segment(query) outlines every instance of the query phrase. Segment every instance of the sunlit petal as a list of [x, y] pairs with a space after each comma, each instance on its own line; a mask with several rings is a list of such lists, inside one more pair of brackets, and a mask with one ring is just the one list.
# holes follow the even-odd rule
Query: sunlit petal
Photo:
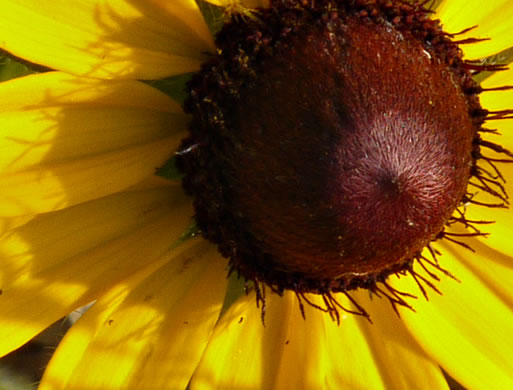
[[[371, 300], [368, 291], [353, 292], [353, 296], [371, 316], [372, 324], [364, 318], [349, 314], [343, 314], [340, 326], [325, 316], [327, 335], [327, 353], [326, 360], [328, 365], [331, 369], [328, 373], [326, 380], [330, 389], [411, 389], [415, 388], [424, 389], [448, 389], [447, 384], [437, 362], [428, 357], [409, 332], [393, 310], [387, 300], [375, 297]], [[340, 301], [344, 302], [341, 296]]]
[[[482, 240], [486, 244], [504, 253], [511, 253], [513, 246], [511, 239], [513, 235], [513, 210], [509, 208], [486, 207], [470, 204], [466, 209], [465, 215], [468, 220], [494, 222], [490, 224], [476, 226], [483, 232], [490, 234]], [[504, 190], [510, 196], [512, 195], [513, 163], [488, 162], [484, 159], [480, 159], [477, 165], [491, 174], [483, 174], [484, 178], [494, 180], [499, 186], [488, 182], [492, 188], [502, 195]], [[499, 119], [486, 121], [485, 126], [490, 129], [498, 130], [499, 134], [487, 133], [480, 135], [483, 140], [513, 151], [513, 119]], [[480, 96], [482, 106], [492, 112], [497, 111], [508, 110], [512, 109], [513, 90], [485, 91]], [[513, 85], [513, 68], [506, 71], [498, 72], [486, 79], [482, 84], [482, 88], [498, 88]], [[495, 204], [500, 203], [500, 199], [474, 187], [469, 187], [474, 200], [488, 204]], [[491, 158], [501, 160], [511, 158], [503, 153], [497, 153], [490, 146], [482, 145], [480, 149], [482, 155], [486, 158]], [[481, 185], [476, 178], [471, 181]], [[497, 168], [502, 177], [501, 179], [495, 169]]]
[[[390, 308], [387, 301], [372, 302], [362, 294], [358, 296], [370, 310], [375, 321], [373, 326], [363, 318], [341, 312], [340, 325], [324, 313], [303, 302], [305, 318], [302, 317], [298, 300], [290, 291], [282, 298], [273, 294], [266, 297], [265, 326], [262, 322], [261, 309], [256, 307], [254, 294], [242, 298], [222, 317], [191, 384], [192, 390], [223, 389], [278, 389], [289, 388], [314, 389], [390, 389], [410, 389], [420, 384], [425, 388], [447, 388], [444, 378], [436, 363], [428, 358]], [[322, 298], [310, 295], [309, 300], [318, 306], [323, 306]], [[351, 309], [351, 304], [343, 296], [336, 299]], [[244, 340], [253, 340], [249, 344]]]
[[306, 321], [302, 318], [294, 294], [289, 292], [281, 298], [273, 294], [266, 298], [265, 328], [262, 322], [261, 309], [256, 306], [254, 294], [242, 297], [221, 319], [210, 342], [191, 383], [191, 390], [221, 389], [228, 390], [274, 389], [293, 388], [315, 389], [322, 388], [324, 377], [323, 363], [324, 335], [324, 324], [321, 313], [316, 313], [307, 306]]
[[38, 216], [26, 224], [6, 234], [0, 241], [0, 255], [2, 262], [0, 285], [2, 292], [0, 296], [0, 353], [4, 354], [24, 343], [55, 321], [77, 308], [99, 297], [112, 285], [138, 271], [170, 251], [172, 245], [188, 227], [192, 213], [189, 203], [179, 188], [164, 187], [147, 190], [135, 190], [117, 194], [60, 211]]
[[[108, 388], [155, 389], [185, 389], [207, 343], [222, 306], [226, 286], [225, 262], [213, 247], [209, 247], [205, 242], [200, 241], [188, 249], [180, 251], [166, 264], [156, 270], [139, 283], [128, 282], [130, 288], [121, 296], [107, 296], [99, 301], [71, 331], [59, 348], [45, 375], [41, 389], [104, 389]], [[105, 370], [109, 370], [109, 375], [105, 375]]]
[[74, 2], [72, 7], [67, 0], [40, 1], [32, 0], [3, 0], [0, 18], [0, 47], [27, 60], [56, 69], [87, 76], [111, 78], [153, 79], [198, 70], [206, 52], [215, 50], [212, 38], [194, 0], [175, 0], [171, 2], [159, 0], [98, 0]]
[[186, 119], [179, 106], [165, 95], [141, 83], [129, 81], [98, 81], [76, 78], [59, 73], [48, 73], [15, 80], [0, 84], [0, 98], [9, 102], [0, 108], [0, 187], [0, 217], [14, 217], [56, 210], [116, 192], [134, 184], [153, 174], [156, 168], [163, 164], [177, 147], [184, 134]]
[[466, 44], [462, 47], [467, 58], [472, 59], [478, 59], [492, 55], [513, 46], [513, 7], [509, 0], [495, 0], [491, 1], [471, 0], [445, 0], [436, 10], [436, 17], [441, 19], [445, 31], [452, 33], [457, 33], [473, 26], [478, 26], [464, 34], [458, 35], [456, 39], [459, 40], [469, 38], [481, 38], [490, 39], [478, 43]]
[[[419, 298], [414, 304], [416, 312], [401, 310], [401, 317], [414, 336], [428, 353], [453, 377], [469, 389], [503, 389], [513, 387], [513, 362], [510, 357], [513, 344], [511, 338], [501, 336], [513, 333], [513, 302], [510, 295], [498, 295], [499, 291], [494, 288], [495, 283], [503, 284], [504, 280], [493, 281], [480, 278], [484, 271], [478, 269], [482, 266], [475, 263], [481, 260], [469, 252], [464, 253], [457, 245], [446, 244], [441, 247], [442, 254], [440, 263], [459, 279], [461, 284], [442, 275], [442, 281], [436, 285], [444, 295], [439, 295], [430, 290], [429, 301]], [[417, 288], [412, 278], [404, 277], [398, 280], [393, 278], [394, 286], [402, 291], [413, 291]], [[510, 273], [504, 277], [510, 286], [513, 281]], [[425, 275], [418, 266], [418, 273]]]

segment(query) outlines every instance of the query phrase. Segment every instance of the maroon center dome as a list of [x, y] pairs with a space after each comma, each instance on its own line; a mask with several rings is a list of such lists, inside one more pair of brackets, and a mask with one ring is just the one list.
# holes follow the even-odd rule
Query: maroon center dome
[[[219, 52], [190, 83], [191, 96], [185, 109], [193, 114], [190, 137], [184, 142], [184, 148], [195, 144], [194, 152], [185, 154], [180, 163], [185, 173], [184, 187], [194, 196], [197, 222], [205, 236], [218, 244], [222, 253], [230, 258], [232, 267], [248, 279], [264, 282], [280, 290], [289, 288], [305, 292], [345, 291], [357, 287], [364, 287], [403, 269], [439, 234], [464, 196], [474, 163], [472, 153], [479, 125], [472, 114], [476, 103], [474, 97], [465, 91], [464, 84], [473, 85], [469, 76], [453, 63], [461, 60], [460, 53], [449, 40], [438, 35], [438, 24], [427, 19], [426, 15], [398, 9], [382, 11], [379, 2], [373, 2], [376, 12], [364, 10], [349, 2], [324, 0], [300, 9], [292, 8], [287, 1], [275, 1], [270, 10], [261, 10], [257, 20], [236, 20], [226, 25], [218, 36]], [[410, 17], [400, 24], [393, 12]], [[329, 4], [338, 8], [327, 13]]]

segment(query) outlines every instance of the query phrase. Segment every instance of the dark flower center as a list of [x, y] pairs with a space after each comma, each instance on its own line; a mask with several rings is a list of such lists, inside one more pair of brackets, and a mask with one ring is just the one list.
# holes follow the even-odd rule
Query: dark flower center
[[270, 9], [261, 9], [251, 18], [233, 18], [217, 36], [218, 54], [210, 59], [189, 84], [190, 96], [184, 108], [193, 115], [190, 137], [184, 141], [179, 163], [185, 173], [184, 187], [194, 197], [197, 223], [204, 235], [218, 245], [221, 252], [230, 259], [231, 268], [247, 279], [270, 286], [275, 292], [290, 288], [300, 294], [342, 292], [361, 287], [373, 290], [392, 273], [411, 271], [413, 260], [419, 258], [424, 247], [441, 236], [453, 212], [465, 197], [469, 180], [474, 173], [479, 145], [478, 132], [486, 114], [479, 106], [476, 96], [478, 89], [466, 69], [459, 49], [420, 5], [410, 5], [397, 1], [318, 0], [314, 1], [274, 0]]

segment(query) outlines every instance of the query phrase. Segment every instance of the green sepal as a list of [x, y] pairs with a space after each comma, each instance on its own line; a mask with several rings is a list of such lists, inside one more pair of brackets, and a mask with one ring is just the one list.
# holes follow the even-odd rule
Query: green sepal
[[174, 76], [158, 80], [149, 80], [143, 81], [147, 84], [159, 90], [167, 95], [182, 105], [187, 96], [186, 84], [191, 78], [192, 74], [184, 74], [182, 75]]
[[0, 82], [6, 81], [12, 79], [24, 76], [35, 73], [39, 73], [36, 70], [32, 69], [26, 64], [16, 60], [11, 57], [5, 53], [0, 51]]
[[[159, 90], [181, 104], [183, 104], [187, 96], [186, 84], [191, 78], [193, 74], [185, 74], [181, 75], [175, 76], [158, 80], [144, 80], [145, 83]], [[209, 29], [213, 36], [222, 28], [225, 18], [222, 7], [216, 6], [202, 0], [195, 0], [206, 22]]]
[[193, 220], [192, 219], [190, 224], [176, 240], [172, 242], [171, 246], [170, 244], [170, 249], [175, 249], [189, 240], [196, 237], [200, 234], [200, 230], [197, 226], [195, 221]]
[[195, 237], [200, 233], [200, 231], [198, 227], [194, 221], [188, 228], [181, 236], [179, 240], [182, 242]]
[[169, 180], [176, 181], [178, 181], [182, 179], [183, 175], [178, 169], [176, 166], [176, 158], [177, 157], [173, 156], [163, 165], [157, 169], [155, 173], [159, 176]]
[[241, 276], [234, 272], [230, 275], [229, 274], [227, 290], [221, 311], [222, 316], [235, 302], [238, 299], [246, 293], [246, 289], [250, 289], [254, 286], [253, 282], [248, 282]]
[[216, 6], [203, 0], [195, 0], [206, 22], [209, 29], [214, 37], [221, 29], [225, 21], [225, 15], [222, 7]]
[[[488, 57], [484, 58], [480, 64], [487, 65], [494, 65], [498, 64], [503, 65], [510, 65], [513, 61], [513, 48], [509, 48], [503, 51]], [[485, 80], [497, 72], [485, 71], [476, 74], [473, 78], [477, 83], [481, 83]]]

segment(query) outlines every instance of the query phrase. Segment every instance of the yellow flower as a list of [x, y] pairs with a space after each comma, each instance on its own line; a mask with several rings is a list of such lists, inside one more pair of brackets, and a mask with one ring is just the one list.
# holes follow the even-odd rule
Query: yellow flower
[[[441, 367], [469, 389], [513, 389], [513, 310], [513, 259], [510, 255], [513, 220], [510, 210], [469, 207], [466, 216], [469, 220], [496, 220], [485, 228], [492, 235], [468, 239], [474, 254], [447, 240], [439, 244], [441, 263], [462, 282], [443, 277], [437, 286], [443, 294], [412, 302], [416, 312], [400, 309], [400, 319], [385, 299], [370, 298], [367, 291], [351, 293], [372, 317], [373, 325], [360, 316], [341, 314], [340, 325], [309, 305], [303, 320], [294, 292], [267, 296], [266, 327], [262, 326], [260, 309], [256, 307], [254, 294], [243, 295], [221, 315], [227, 287], [226, 262], [211, 244], [200, 238], [184, 240], [193, 212], [190, 200], [182, 192], [180, 183], [153, 176], [187, 134], [187, 117], [170, 97], [137, 80], [157, 79], [197, 71], [209, 52], [215, 53], [215, 44], [195, 0], [114, 0], [67, 1], [4, 0], [0, 7], [0, 47], [21, 58], [57, 70], [0, 83], [0, 133], [0, 350], [3, 355], [21, 346], [58, 319], [95, 300], [95, 304], [67, 333], [46, 371], [40, 389], [185, 389], [190, 381], [191, 389], [380, 389], [447, 389]], [[462, 47], [468, 60], [491, 56], [513, 46], [513, 7], [509, 0], [442, 0], [434, 16], [441, 19], [447, 32], [456, 32], [478, 26], [460, 37], [492, 38]], [[482, 106], [492, 112], [512, 108], [512, 90], [490, 90], [480, 94]], [[266, 6], [265, 0], [209, 0], [233, 13], [246, 12], [253, 7]], [[500, 144], [513, 151], [513, 121], [489, 119], [487, 127], [501, 130]], [[492, 89], [513, 83], [513, 70], [496, 73], [482, 81], [483, 88]], [[411, 277], [392, 280], [395, 289], [419, 295], [418, 287]], [[505, 164], [500, 168], [509, 189], [513, 168]], [[322, 298], [311, 295], [311, 301], [322, 306]], [[340, 302], [350, 308], [351, 304], [341, 293]]]

